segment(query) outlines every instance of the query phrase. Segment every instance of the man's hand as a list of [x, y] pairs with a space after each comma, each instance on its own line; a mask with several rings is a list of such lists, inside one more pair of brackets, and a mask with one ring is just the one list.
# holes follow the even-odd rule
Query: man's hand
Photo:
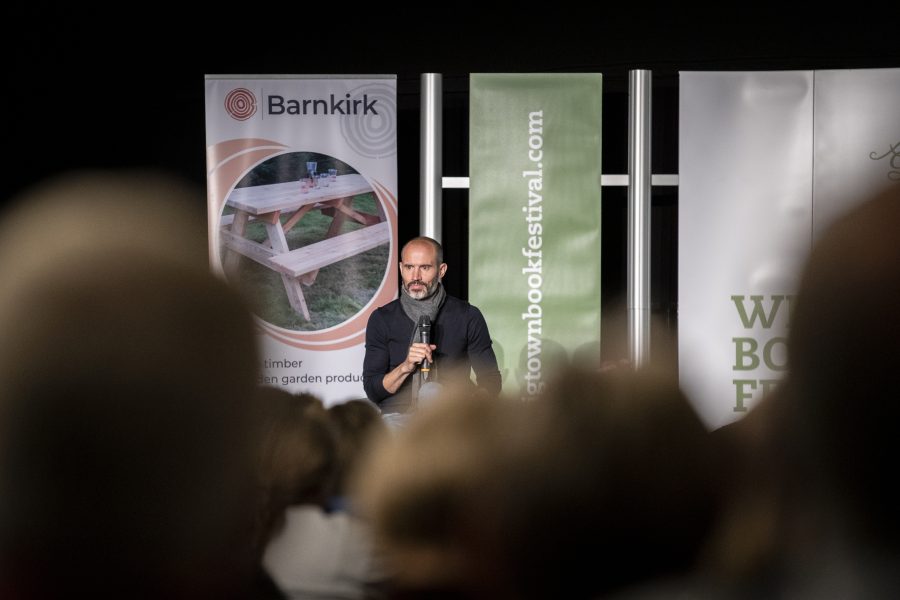
[[415, 343], [411, 345], [406, 359], [402, 366], [404, 366], [404, 372], [408, 374], [413, 372], [418, 364], [427, 358], [429, 362], [433, 362], [432, 355], [432, 350], [436, 349], [436, 346], [432, 344], [428, 345], [423, 343]]
[[427, 358], [429, 361], [433, 361], [432, 352], [437, 347], [433, 344], [415, 343], [410, 346], [406, 360], [384, 376], [382, 383], [386, 391], [392, 394], [396, 393], [400, 386], [411, 373], [415, 371], [417, 365]]

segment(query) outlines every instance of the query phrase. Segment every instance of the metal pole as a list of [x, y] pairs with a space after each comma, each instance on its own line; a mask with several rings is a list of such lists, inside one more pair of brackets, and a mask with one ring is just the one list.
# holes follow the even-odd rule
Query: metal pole
[[630, 70], [629, 75], [629, 106], [628, 173], [629, 177], [628, 202], [628, 290], [627, 298], [629, 322], [629, 343], [631, 364], [636, 369], [648, 364], [650, 351], [650, 282], [651, 152], [652, 72], [648, 70]]
[[442, 222], [441, 218], [442, 206], [442, 76], [438, 73], [426, 73], [421, 75], [420, 166], [420, 233], [441, 242]]

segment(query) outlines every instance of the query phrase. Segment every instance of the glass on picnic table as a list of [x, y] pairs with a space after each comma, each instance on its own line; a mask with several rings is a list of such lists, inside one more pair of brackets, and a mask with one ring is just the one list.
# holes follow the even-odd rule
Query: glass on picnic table
[[329, 170], [328, 168], [328, 173], [330, 181], [336, 181], [337, 173], [337, 169], [335, 168], [330, 168]]
[[329, 185], [329, 177], [327, 173], [322, 173], [319, 177], [319, 179], [321, 187], [328, 187]]

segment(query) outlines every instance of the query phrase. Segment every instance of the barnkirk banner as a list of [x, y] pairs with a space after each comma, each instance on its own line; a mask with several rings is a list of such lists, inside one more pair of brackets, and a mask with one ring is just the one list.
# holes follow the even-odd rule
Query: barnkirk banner
[[527, 398], [538, 395], [555, 369], [572, 360], [599, 361], [600, 319], [600, 231], [601, 97], [602, 79], [600, 74], [472, 74], [470, 88], [469, 300], [481, 309], [489, 325], [507, 393]]
[[814, 241], [833, 220], [869, 194], [900, 176], [900, 69], [770, 72], [684, 72], [680, 74], [679, 177], [679, 365], [681, 385], [709, 427], [715, 428], [739, 418], [776, 387], [787, 370], [787, 343], [791, 312], [801, 269]]
[[315, 394], [329, 403], [365, 397], [361, 380], [365, 327], [371, 311], [395, 298], [397, 290], [397, 249], [396, 80], [394, 76], [210, 76], [206, 77], [207, 168], [210, 254], [211, 268], [245, 293], [255, 314], [262, 358], [260, 383]]

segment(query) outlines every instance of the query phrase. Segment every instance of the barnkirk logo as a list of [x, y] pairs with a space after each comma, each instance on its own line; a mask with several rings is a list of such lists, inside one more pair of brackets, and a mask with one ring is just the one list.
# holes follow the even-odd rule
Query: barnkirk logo
[[882, 154], [874, 151], [869, 153], [869, 159], [877, 161], [888, 158], [888, 163], [890, 167], [887, 177], [894, 181], [900, 181], [900, 140], [896, 144], [890, 145], [888, 150]]
[[249, 90], [245, 88], [236, 88], [227, 94], [224, 104], [226, 110], [232, 118], [239, 121], [243, 121], [248, 119], [255, 114], [257, 107], [257, 101], [255, 95]]

